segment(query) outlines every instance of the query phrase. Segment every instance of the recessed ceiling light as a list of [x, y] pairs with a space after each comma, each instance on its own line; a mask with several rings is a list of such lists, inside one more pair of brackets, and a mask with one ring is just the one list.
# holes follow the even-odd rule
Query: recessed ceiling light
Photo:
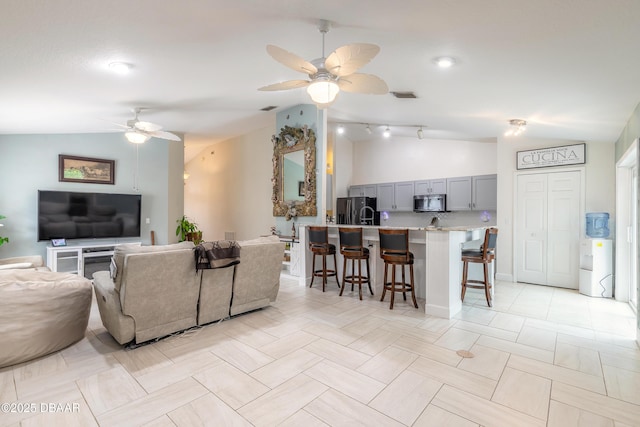
[[434, 61], [438, 67], [443, 68], [449, 68], [453, 66], [456, 62], [455, 58], [451, 57], [443, 56], [444, 57], [439, 57], [434, 59]]
[[128, 73], [132, 67], [132, 65], [124, 62], [113, 62], [108, 64], [109, 68], [109, 69], [118, 74], [122, 74], [123, 75]]

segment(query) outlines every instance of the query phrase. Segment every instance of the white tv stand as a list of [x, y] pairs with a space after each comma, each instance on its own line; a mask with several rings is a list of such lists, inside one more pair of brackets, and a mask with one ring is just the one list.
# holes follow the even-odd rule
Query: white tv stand
[[[80, 243], [57, 247], [47, 246], [47, 267], [53, 271], [60, 272], [66, 272], [86, 276], [85, 269], [85, 263], [89, 264], [93, 261], [98, 261], [98, 258], [104, 258], [102, 261], [107, 263], [106, 270], [109, 269], [108, 264], [116, 246], [124, 244], [124, 243], [107, 242], [109, 243]], [[139, 242], [125, 242], [128, 244], [142, 244]]]

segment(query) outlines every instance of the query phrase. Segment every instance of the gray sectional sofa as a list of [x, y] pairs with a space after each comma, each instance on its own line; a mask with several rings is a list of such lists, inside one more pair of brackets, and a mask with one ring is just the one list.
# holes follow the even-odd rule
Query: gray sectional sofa
[[240, 263], [230, 267], [195, 271], [194, 243], [189, 242], [160, 246], [121, 245], [114, 252], [111, 271], [94, 272], [94, 287], [102, 323], [119, 344], [138, 343], [161, 337], [186, 329], [267, 306], [276, 299], [279, 288], [279, 278], [285, 246], [275, 235], [246, 241], [240, 241]]

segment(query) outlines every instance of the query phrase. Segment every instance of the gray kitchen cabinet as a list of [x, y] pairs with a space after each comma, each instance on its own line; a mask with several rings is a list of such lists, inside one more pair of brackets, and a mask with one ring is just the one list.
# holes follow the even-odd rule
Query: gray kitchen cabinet
[[383, 184], [377, 184], [377, 207], [378, 211], [389, 211], [394, 210], [395, 198], [394, 183], [385, 183]]
[[348, 196], [351, 197], [356, 197], [363, 196], [364, 194], [364, 187], [360, 185], [356, 186], [350, 186], [348, 192]]
[[377, 197], [376, 191], [378, 187], [374, 184], [369, 185], [362, 185], [350, 186], [348, 192], [348, 197], [357, 197], [361, 196], [370, 197]]
[[445, 194], [447, 190], [446, 179], [434, 179], [430, 180], [416, 181], [414, 185], [414, 195], [437, 194]]
[[472, 210], [497, 210], [497, 175], [492, 175], [474, 176], [472, 179], [472, 187], [473, 191], [472, 196]]
[[472, 209], [472, 177], [468, 176], [469, 177], [463, 177], [447, 178], [446, 207], [448, 211], [463, 211]]
[[414, 181], [410, 181], [408, 182], [386, 183], [377, 185], [377, 207], [379, 211], [413, 211]]
[[447, 210], [452, 211], [477, 210], [497, 210], [497, 174], [480, 176], [447, 178], [447, 198], [446, 202]]

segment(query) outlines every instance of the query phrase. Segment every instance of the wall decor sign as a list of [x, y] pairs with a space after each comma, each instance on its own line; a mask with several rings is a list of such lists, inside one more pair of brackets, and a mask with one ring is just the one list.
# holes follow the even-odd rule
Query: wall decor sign
[[525, 169], [581, 164], [585, 164], [586, 143], [565, 146], [544, 148], [517, 152], [517, 170]]
[[114, 184], [115, 170], [115, 160], [109, 160], [74, 156], [59, 154], [59, 182], [79, 182], [83, 183]]

